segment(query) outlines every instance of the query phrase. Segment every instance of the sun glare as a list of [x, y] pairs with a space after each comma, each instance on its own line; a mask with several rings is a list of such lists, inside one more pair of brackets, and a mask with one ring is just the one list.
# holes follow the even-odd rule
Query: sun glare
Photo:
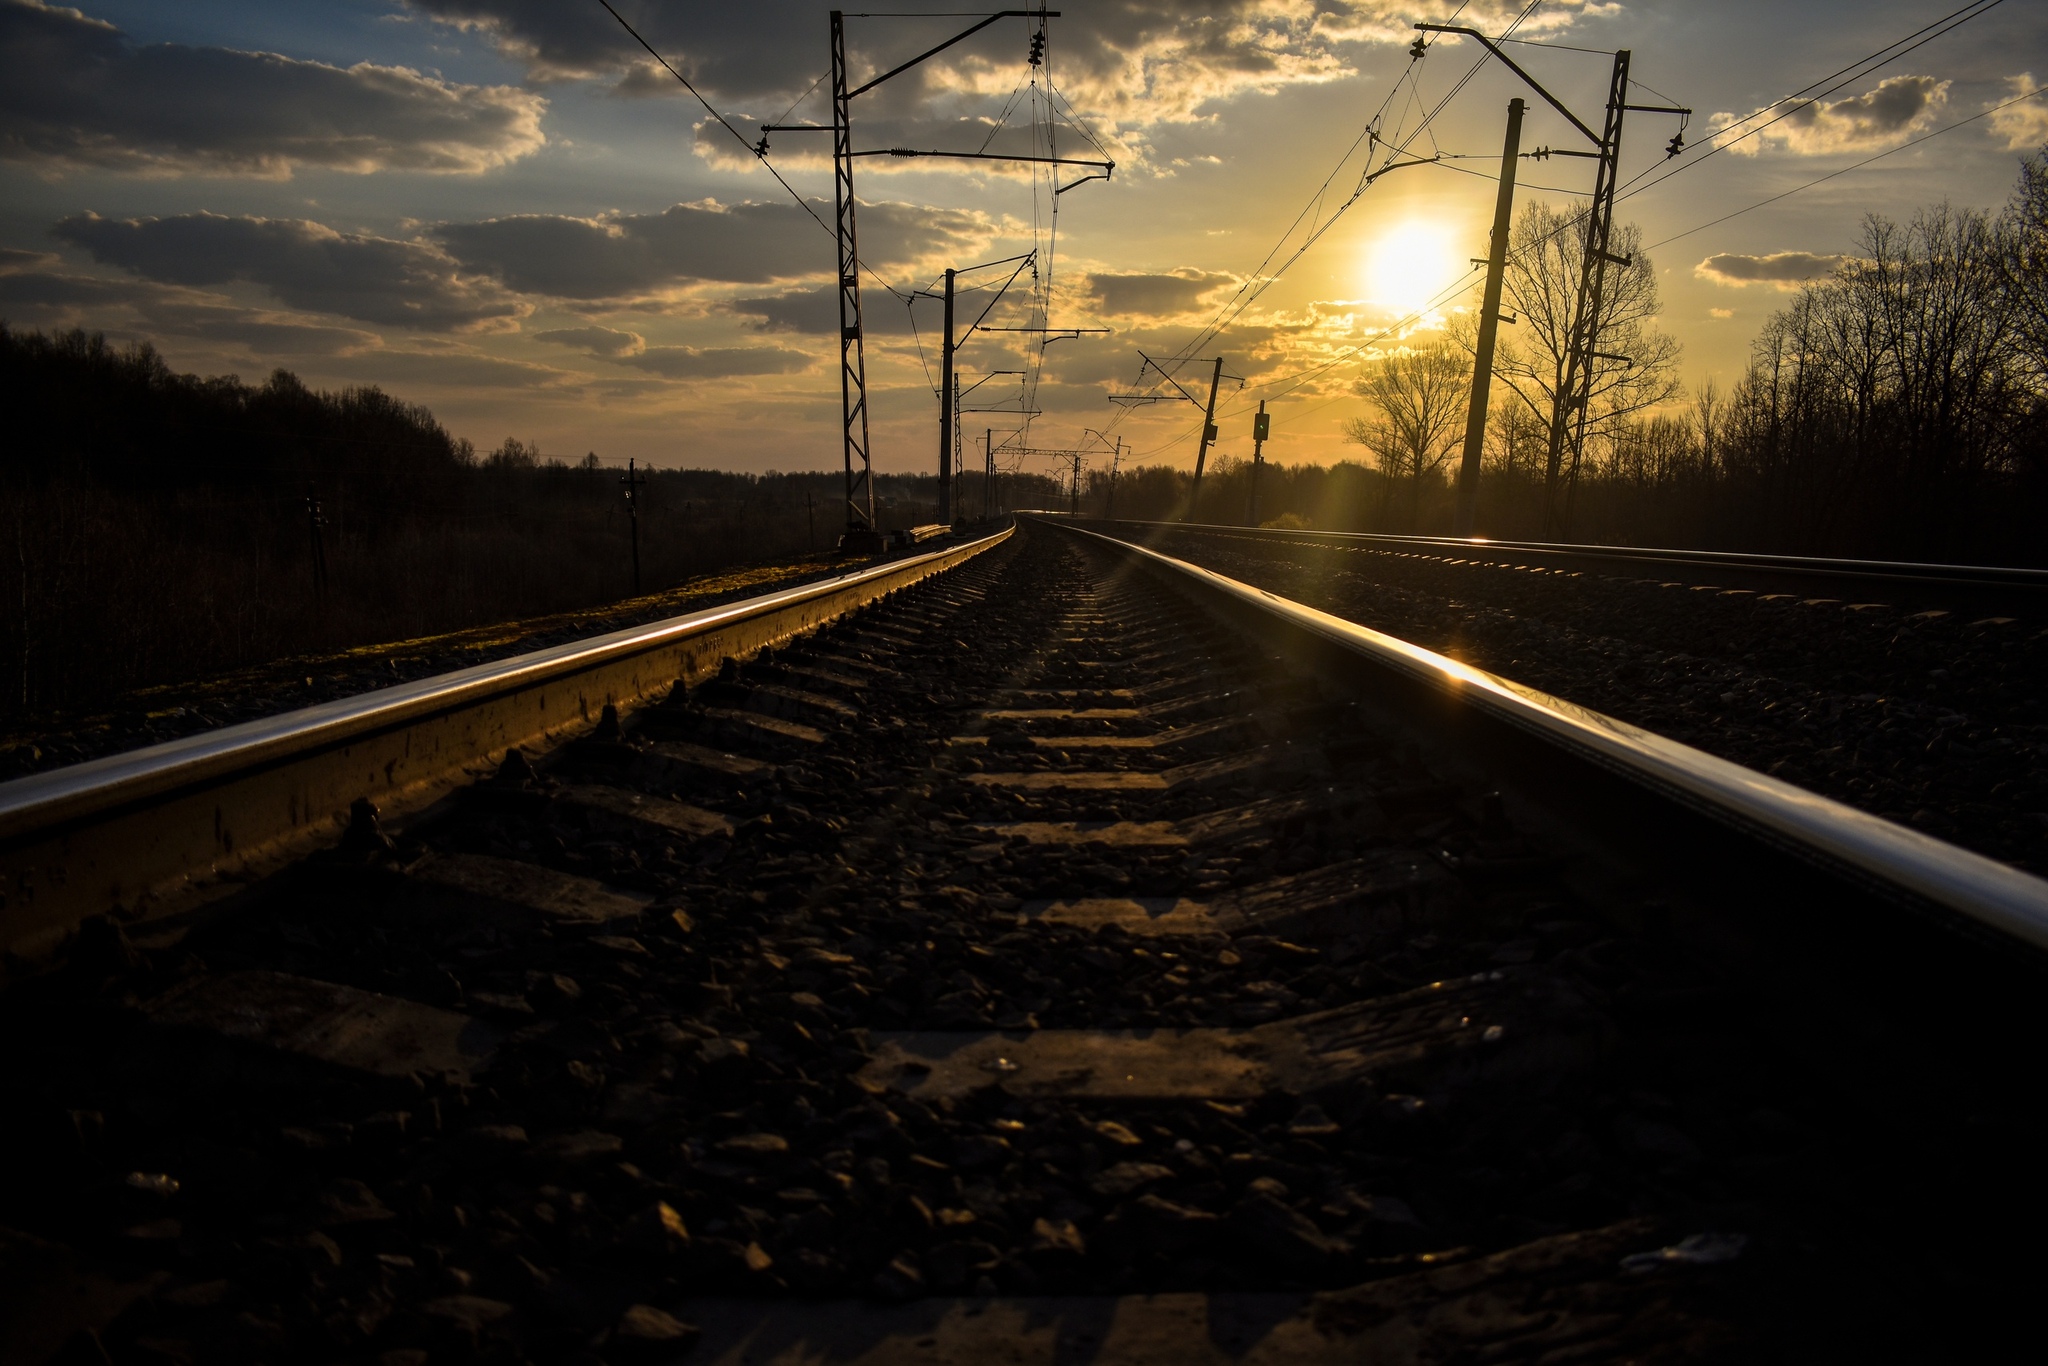
[[1406, 312], [1423, 310], [1460, 272], [1453, 232], [1440, 224], [1412, 219], [1386, 230], [1371, 244], [1367, 262], [1370, 301]]

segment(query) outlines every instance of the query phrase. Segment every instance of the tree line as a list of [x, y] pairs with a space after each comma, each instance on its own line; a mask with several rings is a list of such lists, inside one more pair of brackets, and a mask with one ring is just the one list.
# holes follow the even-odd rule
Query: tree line
[[[1656, 325], [1661, 306], [1653, 263], [1634, 224], [1616, 229], [1614, 253], [1629, 263], [1609, 272], [1583, 448], [1552, 466], [1550, 439], [1583, 248], [1580, 207], [1526, 206], [1514, 222], [1502, 311], [1512, 316], [1496, 356], [1477, 528], [1495, 537], [1578, 539], [1803, 554], [2048, 564], [2048, 378], [2048, 151], [2025, 158], [2011, 200], [1998, 212], [1939, 204], [1899, 222], [1873, 213], [1863, 221], [1855, 249], [1831, 275], [1802, 285], [1759, 331], [1744, 373], [1725, 391], [1709, 379], [1687, 391], [1677, 377], [1678, 343]], [[1364, 459], [1329, 471], [1265, 469], [1259, 500], [1263, 520], [1290, 517], [1328, 528], [1446, 534], [1470, 391], [1472, 311], [1461, 312], [1440, 332], [1415, 334], [1366, 365], [1354, 389], [1367, 408], [1343, 428]], [[1187, 478], [1165, 470], [1131, 470], [1117, 482], [1121, 514], [1174, 517], [1186, 510]], [[1243, 521], [1249, 514], [1249, 468], [1224, 459], [1202, 486], [1199, 520]], [[1108, 507], [1107, 479], [1096, 477], [1090, 501]]]
[[[260, 384], [175, 373], [151, 346], [117, 347], [87, 332], [17, 332], [0, 325], [0, 389], [15, 435], [0, 450], [0, 716], [85, 707], [140, 687], [201, 677], [291, 654], [391, 641], [612, 602], [631, 595], [630, 529], [620, 470], [591, 453], [559, 458], [515, 437], [486, 452], [452, 435], [425, 409], [368, 386], [320, 393], [281, 369]], [[638, 488], [643, 585], [649, 592], [732, 566], [830, 552], [842, 527], [840, 474], [658, 469]], [[876, 485], [886, 527], [932, 520], [934, 481], [883, 475]]]

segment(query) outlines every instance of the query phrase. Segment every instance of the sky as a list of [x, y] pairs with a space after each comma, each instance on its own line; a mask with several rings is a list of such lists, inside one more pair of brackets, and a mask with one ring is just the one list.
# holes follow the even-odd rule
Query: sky
[[[938, 455], [939, 279], [957, 267], [964, 462], [977, 467], [990, 428], [1008, 468], [1049, 469], [1059, 449], [1192, 467], [1201, 413], [1141, 358], [1159, 359], [1197, 400], [1222, 356], [1219, 451], [1249, 456], [1252, 411], [1271, 410], [1270, 460], [1356, 459], [1340, 425], [1365, 409], [1352, 386], [1387, 348], [1424, 339], [1468, 299], [1491, 219], [1506, 101], [1528, 97], [1523, 149], [1587, 147], [1572, 125], [1472, 42], [1446, 35], [1413, 55], [1414, 22], [1456, 22], [1525, 41], [1507, 52], [1583, 121], [1599, 126], [1615, 49], [1631, 51], [1632, 103], [1690, 107], [1681, 156], [1665, 160], [1677, 117], [1627, 114], [1617, 221], [1641, 225], [1686, 383], [1734, 381], [1760, 324], [1805, 280], [1853, 255], [1862, 219], [1941, 202], [1995, 209], [2008, 196], [2021, 156], [2048, 143], [2048, 95], [2010, 102], [2048, 80], [2048, 6], [2005, 0], [1813, 101], [1776, 104], [1963, 6], [1884, 0], [1382, 3], [1378, 0], [1067, 0], [1031, 66], [1032, 19], [1006, 18], [852, 101], [854, 145], [1114, 161], [1106, 180], [1080, 165], [878, 156], [855, 161], [873, 458], [880, 472], [932, 469]], [[763, 471], [839, 469], [842, 459], [829, 136], [774, 132], [765, 162], [750, 149], [763, 124], [829, 120], [829, 7], [804, 0], [613, 0], [618, 12], [725, 118], [722, 125], [595, 0], [95, 0], [81, 8], [0, 0], [0, 318], [16, 329], [80, 327], [155, 345], [175, 369], [258, 381], [281, 366], [320, 388], [373, 384], [423, 405], [483, 450], [515, 436], [554, 456]], [[971, 18], [848, 17], [848, 67], [863, 81], [953, 36]], [[1522, 159], [1516, 204], [1584, 198], [1591, 161]], [[1426, 163], [1359, 181], [1391, 160]]]

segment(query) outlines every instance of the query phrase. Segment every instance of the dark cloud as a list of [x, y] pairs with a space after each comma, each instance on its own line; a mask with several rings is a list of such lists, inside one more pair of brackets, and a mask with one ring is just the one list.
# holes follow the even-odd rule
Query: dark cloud
[[322, 367], [327, 372], [369, 383], [438, 385], [457, 388], [494, 388], [575, 392], [585, 377], [553, 367], [466, 352], [379, 351], [343, 357]]
[[[1188, 117], [1200, 105], [1247, 90], [1340, 77], [1352, 69], [1342, 50], [1360, 42], [1406, 42], [1411, 14], [1388, 0], [1311, 0], [1284, 6], [1265, 0], [1224, 0], [1198, 7], [1176, 0], [1104, 0], [1072, 8], [1050, 24], [1052, 70], [1070, 98], [1116, 122], [1135, 125]], [[742, 6], [725, 0], [621, 0], [620, 10], [662, 55], [713, 98], [761, 105], [748, 112], [774, 114], [828, 69], [828, 5], [801, 0], [758, 0]], [[684, 93], [601, 7], [544, 0], [407, 0], [410, 9], [483, 35], [542, 78], [596, 77], [617, 81], [620, 93]], [[933, 101], [949, 116], [961, 112], [962, 83], [999, 103], [1024, 71], [1031, 25], [1009, 18], [862, 98], [867, 114], [898, 116]], [[961, 15], [918, 20], [853, 18], [846, 27], [850, 64], [858, 79], [915, 54], [965, 27]], [[1565, 26], [1583, 4], [1565, 0], [1528, 31]], [[1467, 21], [1498, 29], [1501, 5], [1481, 3]], [[816, 96], [798, 114], [817, 112]]]
[[644, 338], [636, 333], [597, 326], [548, 330], [532, 334], [535, 340], [550, 344], [576, 348], [595, 356], [616, 357], [640, 351], [644, 346]]
[[[431, 233], [466, 270], [491, 276], [515, 291], [578, 300], [628, 298], [699, 281], [758, 284], [831, 272], [834, 248], [831, 237], [798, 205], [786, 201], [725, 206], [708, 202], [677, 205], [655, 214], [617, 214], [588, 218], [559, 215], [523, 215], [436, 227]], [[982, 213], [884, 201], [860, 208], [862, 257], [880, 270], [892, 270], [926, 253], [951, 257], [980, 248], [999, 233], [996, 225]], [[813, 205], [829, 220], [829, 206]]]
[[375, 334], [358, 329], [322, 325], [240, 308], [192, 304], [168, 304], [150, 308], [146, 315], [148, 329], [158, 335], [181, 336], [243, 346], [260, 355], [334, 355], [373, 349], [381, 343]]
[[19, 310], [38, 323], [92, 326], [158, 339], [177, 337], [243, 347], [259, 355], [336, 355], [376, 348], [381, 338], [371, 332], [309, 321], [297, 316], [212, 301], [204, 292], [138, 280], [101, 278], [55, 271], [5, 269], [5, 255], [32, 257], [37, 254], [17, 251], [0, 255], [0, 307]]
[[[763, 332], [836, 337], [839, 331], [838, 291], [831, 284], [766, 296], [729, 299], [719, 305], [724, 311], [752, 321], [756, 329]], [[864, 280], [863, 309], [865, 336], [911, 336], [910, 318], [904, 306], [893, 297]], [[937, 328], [940, 316], [937, 305], [929, 300], [919, 301], [919, 325]]]
[[19, 273], [23, 271], [47, 269], [59, 264], [59, 258], [50, 253], [14, 248], [0, 248], [0, 275]]
[[52, 230], [60, 239], [89, 251], [95, 259], [161, 283], [210, 287], [244, 280], [262, 287], [290, 306], [350, 317], [377, 324], [435, 330], [470, 327], [521, 314], [525, 309], [498, 289], [464, 278], [455, 261], [433, 244], [343, 233], [307, 220], [218, 215], [204, 212], [173, 217], [115, 220], [88, 213], [63, 220]]
[[475, 173], [521, 158], [542, 146], [543, 98], [518, 89], [451, 84], [411, 70], [361, 63], [347, 69], [270, 54], [174, 44], [136, 45], [110, 24], [32, 0], [0, 0], [0, 157], [122, 169], [220, 172], [284, 176], [300, 165], [364, 172], [390, 169]]
[[110, 280], [56, 271], [20, 270], [0, 273], [0, 304], [45, 308], [90, 305], [106, 306], [135, 304], [162, 291], [130, 281]]
[[[1945, 105], [1951, 82], [1929, 76], [1903, 75], [1886, 79], [1870, 91], [1831, 102], [1817, 101], [1797, 105], [1760, 135], [1729, 145], [1734, 154], [1754, 156], [1767, 149], [1782, 149], [1805, 155], [1820, 155], [1877, 148], [1891, 144], [1930, 125]], [[1709, 125], [1718, 129], [1740, 122], [1732, 113], [1713, 114]]]
[[1719, 283], [1741, 286], [1756, 283], [1789, 285], [1830, 275], [1853, 258], [1841, 255], [1828, 255], [1794, 251], [1786, 251], [1763, 255], [1721, 253], [1704, 258], [1694, 269], [1696, 276]]
[[1122, 273], [1100, 272], [1086, 277], [1085, 294], [1096, 301], [1108, 316], [1172, 317], [1194, 311], [1211, 292], [1238, 283], [1234, 276], [1185, 267], [1162, 273]]
[[779, 347], [741, 348], [699, 348], [684, 346], [652, 346], [638, 353], [616, 357], [619, 363], [673, 379], [717, 378], [779, 374], [803, 370], [812, 363], [812, 357], [805, 352]]
[[837, 290], [829, 284], [818, 288], [767, 296], [731, 299], [722, 305], [728, 312], [756, 320], [759, 331], [784, 332], [811, 335], [836, 335], [840, 327]]

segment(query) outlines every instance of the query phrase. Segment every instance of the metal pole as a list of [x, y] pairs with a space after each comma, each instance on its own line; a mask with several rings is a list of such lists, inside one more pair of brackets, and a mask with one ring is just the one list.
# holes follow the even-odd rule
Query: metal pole
[[853, 186], [850, 111], [844, 44], [844, 13], [836, 10], [830, 14], [838, 290], [840, 318], [844, 484], [849, 552], [878, 549], [874, 536], [875, 516], [866, 397], [863, 332]]
[[1204, 420], [1204, 425], [1198, 449], [1198, 455], [1189, 502], [1189, 517], [1197, 515], [1199, 489], [1209, 448], [1217, 434], [1214, 419], [1215, 403], [1224, 359], [1220, 354], [1215, 360]]
[[1613, 209], [1622, 114], [1626, 98], [1630, 50], [1621, 50], [1615, 56], [1604, 135], [1598, 146], [1596, 184], [1588, 215], [1580, 279], [1562, 372], [1554, 401], [1547, 451], [1545, 483], [1545, 528], [1548, 533], [1562, 533], [1563, 517], [1558, 498], [1561, 466], [1568, 425], [1573, 427], [1573, 475], [1577, 468], [1590, 394], [1590, 368], [1598, 330], [1598, 289], [1603, 279]]
[[644, 477], [636, 475], [636, 459], [629, 457], [629, 469], [620, 481], [624, 488], [628, 507], [631, 538], [633, 594], [637, 597], [641, 591], [641, 569], [638, 537], [637, 488], [646, 482]]
[[950, 491], [954, 389], [954, 306], [956, 269], [948, 267], [944, 274], [942, 353], [940, 392], [939, 455], [936, 522], [951, 524]]
[[1269, 420], [1266, 413], [1266, 400], [1261, 399], [1254, 427], [1254, 457], [1250, 491], [1248, 525], [1255, 528], [1259, 525], [1259, 487], [1263, 464], [1262, 449], [1269, 430]]
[[[1594, 360], [1599, 359], [1598, 344], [1599, 315], [1604, 296], [1605, 271], [1610, 262], [1627, 267], [1632, 260], [1613, 256], [1609, 250], [1619, 167], [1618, 158], [1629, 83], [1630, 50], [1616, 52], [1603, 146], [1606, 153], [1597, 169], [1595, 203], [1604, 207], [1589, 227], [1588, 259], [1591, 267], [1581, 381], [1573, 418], [1572, 457], [1565, 483], [1565, 503], [1556, 525], [1562, 535], [1570, 523], [1590, 406]], [[1592, 239], [1592, 232], [1598, 230], [1597, 246]]]
[[1478, 482], [1480, 475], [1508, 240], [1510, 234], [1521, 125], [1526, 104], [1518, 97], [1509, 102], [1498, 192], [1475, 353], [1473, 379], [1459, 480], [1454, 535], [1467, 538], [1474, 533]]
[[321, 502], [315, 490], [309, 486], [306, 502], [308, 512], [311, 547], [311, 564], [316, 612], [324, 613], [327, 595], [327, 573], [322, 532], [324, 521]]

